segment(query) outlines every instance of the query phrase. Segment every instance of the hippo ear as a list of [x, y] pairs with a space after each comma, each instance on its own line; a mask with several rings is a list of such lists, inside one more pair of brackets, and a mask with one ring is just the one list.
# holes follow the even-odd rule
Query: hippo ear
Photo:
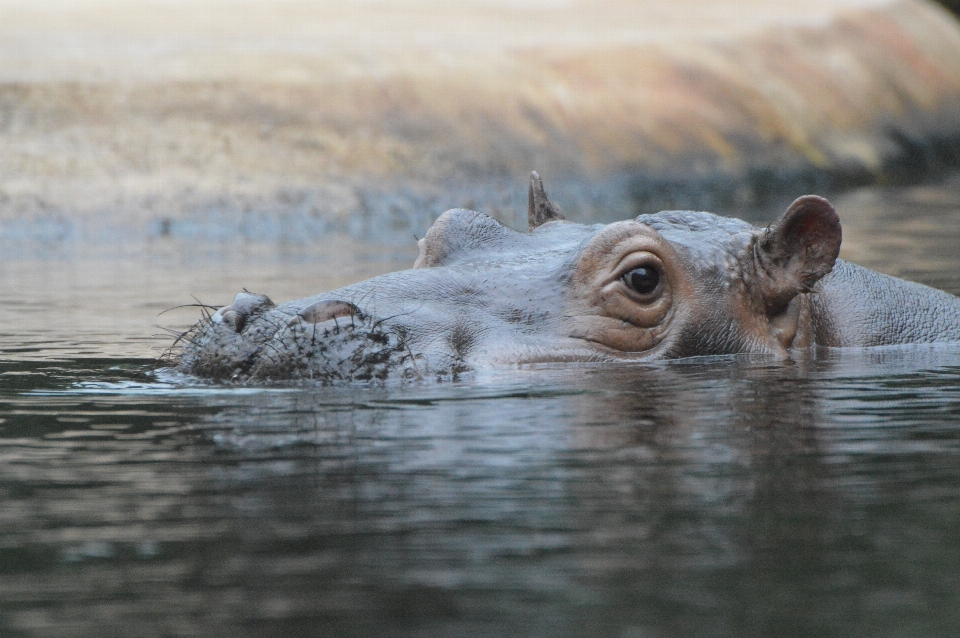
[[532, 231], [543, 224], [552, 221], [561, 221], [565, 219], [559, 208], [548, 199], [541, 178], [537, 172], [533, 171], [530, 179], [528, 203], [528, 229]]
[[780, 219], [760, 234], [754, 245], [754, 250], [763, 297], [767, 312], [772, 316], [782, 311], [797, 294], [810, 291], [816, 282], [831, 271], [838, 256], [842, 238], [842, 231], [838, 216], [830, 203], [825, 198], [809, 195], [796, 199]]

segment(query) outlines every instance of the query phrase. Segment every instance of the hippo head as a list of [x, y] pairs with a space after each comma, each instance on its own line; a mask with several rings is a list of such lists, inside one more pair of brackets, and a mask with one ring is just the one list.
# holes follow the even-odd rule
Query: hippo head
[[584, 225], [567, 222], [547, 197], [535, 172], [530, 188], [530, 233], [516, 232], [483, 213], [460, 209], [444, 212], [419, 242], [419, 255], [412, 269], [381, 276], [320, 295], [276, 305], [264, 296], [244, 292], [185, 334], [175, 362], [185, 374], [240, 381], [288, 379], [344, 380], [451, 378], [464, 372], [492, 366], [565, 361], [611, 361], [737, 353], [764, 353], [784, 356], [790, 348], [812, 345], [818, 328], [811, 312], [818, 281], [832, 269], [839, 250], [841, 234], [838, 218], [828, 201], [811, 195], [796, 200], [776, 224], [761, 230], [742, 221], [701, 212], [667, 211], [606, 225]]

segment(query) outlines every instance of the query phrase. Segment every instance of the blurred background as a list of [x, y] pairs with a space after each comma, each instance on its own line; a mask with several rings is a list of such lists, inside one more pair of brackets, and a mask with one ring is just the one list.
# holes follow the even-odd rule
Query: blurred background
[[[158, 313], [196, 297], [221, 305], [243, 286], [281, 298], [297, 297], [411, 263], [414, 244], [438, 214], [452, 206], [479, 209], [518, 229], [525, 227], [526, 177], [538, 169], [551, 195], [573, 221], [605, 222], [668, 208], [704, 209], [766, 223], [801, 193], [833, 195], [872, 185], [910, 185], [944, 178], [960, 159], [960, 26], [947, 9], [924, 0], [674, 0], [463, 0], [4, 0], [0, 5], [0, 299], [0, 322], [23, 330], [59, 326], [67, 331], [102, 330], [134, 340], [122, 353], [142, 353]], [[878, 250], [848, 231], [844, 255], [867, 259]], [[850, 208], [840, 216], [859, 223], [865, 215]], [[197, 315], [168, 316], [180, 328]]]
[[[539, 170], [550, 194], [572, 221], [608, 222], [669, 208], [702, 209], [766, 224], [799, 194], [857, 195], [839, 208], [846, 229], [843, 255], [888, 272], [938, 282], [937, 249], [916, 233], [942, 238], [941, 210], [954, 206], [953, 187], [915, 193], [903, 189], [949, 178], [960, 157], [960, 25], [946, 7], [923, 0], [682, 0], [464, 0], [5, 0], [0, 3], [0, 321], [17, 351], [32, 352], [50, 342], [73, 353], [153, 356], [169, 342], [153, 326], [183, 329], [198, 317], [194, 310], [159, 313], [198, 299], [216, 306], [226, 303], [243, 287], [281, 299], [301, 297], [412, 264], [416, 239], [446, 208], [474, 207], [517, 229], [525, 228], [527, 176]], [[875, 208], [877, 202], [898, 202], [930, 222]], [[899, 259], [891, 261], [880, 236], [900, 243]], [[936, 209], [914, 206], [918, 196]]]
[[0, 238], [20, 240], [138, 241], [146, 237], [310, 241], [338, 232], [371, 241], [407, 244], [446, 208], [467, 205], [522, 227], [527, 174], [538, 169], [552, 193], [576, 219], [610, 220], [666, 208], [720, 209], [729, 215], [812, 190], [829, 191], [883, 181], [917, 180], [956, 162], [960, 114], [960, 31], [945, 9], [919, 0], [720, 1], [580, 0], [323, 0], [4, 0], [0, 10]]

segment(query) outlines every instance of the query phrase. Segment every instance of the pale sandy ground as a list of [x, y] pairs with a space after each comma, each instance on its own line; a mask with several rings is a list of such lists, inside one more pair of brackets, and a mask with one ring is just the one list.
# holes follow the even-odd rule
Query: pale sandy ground
[[552, 193], [578, 219], [613, 219], [669, 205], [716, 208], [731, 214], [766, 197], [765, 188], [785, 197], [851, 180], [863, 182], [902, 168], [897, 158], [922, 156], [930, 142], [954, 141], [960, 134], [960, 27], [944, 10], [921, 1], [555, 0], [440, 2], [433, 0], [220, 0], [1, 0], [0, 5], [0, 238], [16, 241], [98, 240], [105, 243], [166, 234], [188, 238], [302, 240], [337, 232], [406, 243], [447, 206], [472, 206], [521, 226], [528, 171], [541, 170]]
[[679, 48], [709, 40], [729, 43], [775, 27], [825, 27], [845, 10], [886, 5], [884, 0], [683, 0], [675, 1], [577, 0], [6, 0], [0, 6], [0, 82], [96, 81], [143, 81], [150, 82], [230, 80], [293, 82], [339, 82], [356, 76], [380, 79], [396, 74], [431, 77], [523, 64], [518, 55], [528, 51], [591, 52], [653, 44]]

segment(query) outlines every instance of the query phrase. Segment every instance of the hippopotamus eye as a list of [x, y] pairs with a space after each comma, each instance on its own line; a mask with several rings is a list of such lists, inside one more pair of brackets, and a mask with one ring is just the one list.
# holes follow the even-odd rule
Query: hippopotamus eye
[[658, 288], [661, 277], [660, 271], [655, 266], [641, 266], [626, 273], [622, 278], [625, 284], [631, 289], [641, 295], [645, 296], [651, 294]]

